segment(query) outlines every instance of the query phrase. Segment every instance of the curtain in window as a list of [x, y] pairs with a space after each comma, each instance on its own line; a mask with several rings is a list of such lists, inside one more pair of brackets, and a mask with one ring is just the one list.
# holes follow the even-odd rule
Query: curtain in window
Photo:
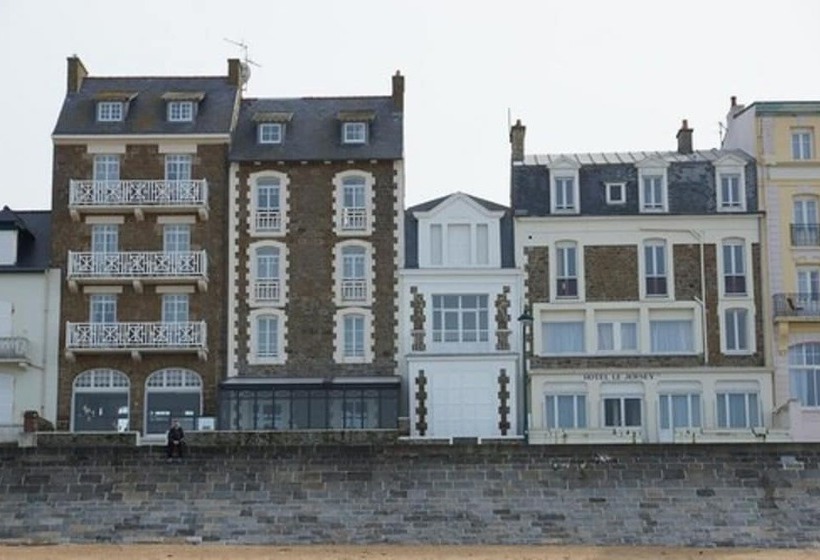
[[686, 320], [656, 320], [650, 322], [650, 329], [651, 351], [654, 353], [671, 353], [680, 352], [685, 353], [694, 351], [693, 330], [692, 321]]
[[555, 354], [560, 353], [584, 353], [584, 322], [550, 322], [548, 323], [543, 323], [543, 328], [544, 336], [543, 345], [547, 353]]

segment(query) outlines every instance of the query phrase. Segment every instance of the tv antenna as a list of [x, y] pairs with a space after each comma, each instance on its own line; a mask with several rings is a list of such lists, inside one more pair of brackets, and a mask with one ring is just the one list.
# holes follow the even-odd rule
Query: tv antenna
[[242, 51], [241, 70], [241, 78], [243, 90], [245, 89], [252, 73], [250, 67], [252, 65], [257, 67], [261, 67], [261, 65], [249, 58], [249, 46], [243, 41], [245, 40], [237, 41], [227, 38], [222, 38], [227, 42], [239, 47]]

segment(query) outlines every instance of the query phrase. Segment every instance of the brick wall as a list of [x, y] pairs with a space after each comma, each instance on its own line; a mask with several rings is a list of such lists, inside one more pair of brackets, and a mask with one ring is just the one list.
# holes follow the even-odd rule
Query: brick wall
[[783, 445], [560, 447], [391, 445], [379, 446], [332, 445], [241, 447], [226, 440], [220, 448], [192, 445], [184, 462], [167, 464], [160, 449], [125, 447], [0, 448], [0, 518], [0, 542], [158, 542], [190, 539], [222, 542], [296, 544], [314, 543], [617, 544], [718, 546], [814, 547], [820, 537], [816, 521], [820, 513], [820, 447], [813, 445]]
[[586, 297], [586, 301], [639, 301], [638, 247], [634, 245], [621, 245], [617, 246], [584, 246], [584, 266]]

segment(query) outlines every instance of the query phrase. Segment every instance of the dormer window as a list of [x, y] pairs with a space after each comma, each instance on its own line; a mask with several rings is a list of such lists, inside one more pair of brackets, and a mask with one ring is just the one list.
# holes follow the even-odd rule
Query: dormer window
[[622, 182], [617, 183], [606, 183], [606, 198], [607, 204], [612, 205], [624, 204], [626, 201], [626, 184]]
[[344, 122], [342, 128], [342, 142], [345, 144], [364, 144], [367, 140], [367, 126], [365, 122]]
[[280, 123], [270, 122], [258, 123], [258, 140], [260, 144], [278, 144], [282, 143], [283, 137], [283, 125]]
[[550, 208], [551, 214], [578, 214], [580, 210], [579, 170], [580, 166], [576, 160], [565, 156], [560, 156], [548, 164], [551, 185]]
[[100, 122], [117, 122], [123, 120], [124, 110], [124, 103], [121, 101], [99, 101], [97, 104], [97, 120]]
[[728, 154], [715, 161], [717, 208], [718, 212], [743, 212], [747, 211], [745, 180], [745, 160], [732, 154]]
[[670, 163], [656, 158], [650, 158], [637, 163], [638, 173], [639, 201], [640, 213], [665, 213], [669, 211], [667, 170]]
[[193, 101], [187, 100], [182, 101], [169, 101], [167, 105], [167, 114], [169, 122], [189, 122], [193, 121], [194, 111], [194, 105]]
[[15, 265], [17, 261], [18, 237], [18, 232], [15, 230], [0, 230], [0, 265]]

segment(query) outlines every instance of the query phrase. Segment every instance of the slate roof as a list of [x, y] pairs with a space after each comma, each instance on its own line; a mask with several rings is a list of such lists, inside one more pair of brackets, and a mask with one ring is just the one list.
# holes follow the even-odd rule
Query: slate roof
[[751, 156], [741, 150], [710, 149], [712, 150], [697, 150], [690, 154], [682, 154], [676, 151], [643, 151], [627, 152], [593, 153], [547, 154], [526, 154], [524, 160], [524, 165], [549, 165], [560, 158], [567, 158], [576, 162], [581, 165], [634, 164], [646, 159], [655, 158], [671, 163], [713, 162], [727, 155], [732, 154], [747, 160], [751, 161]]
[[[60, 135], [187, 134], [226, 134], [230, 132], [232, 118], [239, 87], [230, 84], [227, 77], [85, 77], [78, 93], [67, 93], [53, 135]], [[168, 122], [165, 94], [204, 94], [192, 122]], [[113, 94], [133, 96], [128, 105], [127, 113], [121, 122], [96, 122], [96, 105], [97, 101]]]
[[[233, 134], [231, 154], [232, 161], [307, 161], [376, 159], [381, 160], [401, 159], [403, 155], [403, 114], [395, 109], [391, 96], [378, 97], [281, 98], [266, 98], [246, 99], [242, 101], [237, 124]], [[257, 139], [257, 119], [253, 116], [261, 113], [291, 114], [290, 119], [285, 125], [284, 140], [281, 144], [258, 144]], [[345, 145], [341, 144], [341, 122], [351, 112], [373, 113], [369, 125], [368, 140], [366, 144]]]
[[46, 210], [24, 211], [13, 211], [6, 205], [0, 212], [0, 230], [16, 229], [18, 233], [18, 257], [16, 265], [0, 265], [0, 273], [29, 272], [43, 271], [49, 268], [50, 262], [51, 211]]

